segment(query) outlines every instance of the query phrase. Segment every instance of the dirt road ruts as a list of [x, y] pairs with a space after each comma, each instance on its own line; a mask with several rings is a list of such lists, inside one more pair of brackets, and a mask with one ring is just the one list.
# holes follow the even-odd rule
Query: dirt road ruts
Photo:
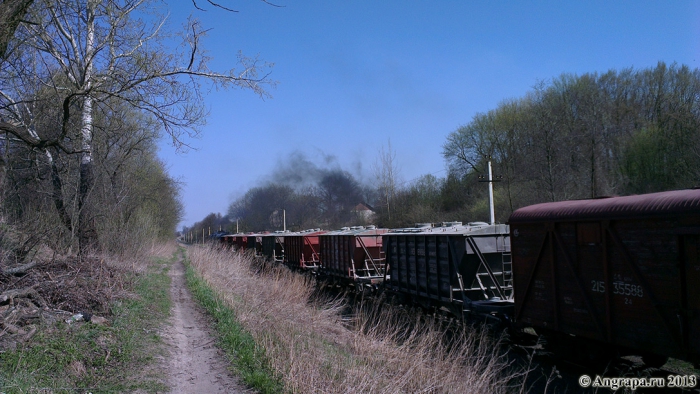
[[215, 338], [211, 332], [209, 326], [210, 322], [193, 300], [189, 291], [186, 286], [184, 275], [185, 269], [183, 262], [178, 260], [171, 268], [170, 275], [172, 282], [170, 290], [172, 302], [171, 318], [162, 335], [170, 353], [167, 357], [166, 366], [172, 393], [242, 393], [251, 392], [236, 379], [227, 369], [227, 362], [223, 354], [215, 347]]

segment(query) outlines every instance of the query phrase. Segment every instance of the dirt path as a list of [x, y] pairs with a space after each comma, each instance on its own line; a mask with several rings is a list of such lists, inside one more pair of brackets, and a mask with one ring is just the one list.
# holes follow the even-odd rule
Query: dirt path
[[227, 368], [227, 363], [223, 355], [215, 346], [215, 338], [210, 332], [208, 320], [193, 300], [186, 286], [184, 275], [185, 269], [182, 261], [178, 261], [171, 267], [170, 274], [172, 281], [170, 292], [173, 304], [170, 320], [162, 335], [170, 353], [166, 366], [169, 376], [169, 382], [172, 388], [172, 393], [241, 393], [250, 392], [236, 378], [232, 377]]

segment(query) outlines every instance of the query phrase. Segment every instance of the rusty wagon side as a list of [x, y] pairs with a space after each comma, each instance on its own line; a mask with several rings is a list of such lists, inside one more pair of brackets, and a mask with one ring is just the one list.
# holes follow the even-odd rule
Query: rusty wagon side
[[567, 348], [574, 346], [586, 348], [588, 354], [621, 355], [632, 354], [641, 355], [649, 365], [662, 364], [668, 356], [696, 362], [700, 361], [700, 190], [682, 190], [633, 196], [539, 204], [519, 209], [510, 216], [515, 295], [515, 320], [518, 327], [530, 327], [548, 336], [555, 346]]
[[319, 235], [326, 233], [319, 229], [308, 229], [285, 237], [284, 241], [285, 247], [285, 253], [284, 258], [285, 264], [293, 268], [309, 270], [316, 270], [320, 265], [320, 254]]
[[382, 248], [382, 234], [386, 233], [388, 229], [369, 227], [356, 226], [326, 233], [319, 235], [321, 261], [321, 265], [318, 271], [321, 275], [336, 281], [352, 284], [361, 288], [365, 285], [376, 285], [382, 282], [384, 277], [384, 258]]

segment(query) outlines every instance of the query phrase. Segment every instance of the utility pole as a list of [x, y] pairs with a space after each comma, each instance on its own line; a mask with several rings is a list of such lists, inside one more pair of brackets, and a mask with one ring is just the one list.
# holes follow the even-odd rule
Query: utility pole
[[492, 167], [491, 156], [488, 156], [488, 178], [486, 178], [482, 175], [478, 176], [479, 182], [489, 182], [489, 198], [490, 220], [490, 224], [493, 225], [495, 224], [495, 214], [493, 192], [493, 182], [498, 182], [502, 181], [503, 176], [498, 176], [494, 179], [492, 172]]

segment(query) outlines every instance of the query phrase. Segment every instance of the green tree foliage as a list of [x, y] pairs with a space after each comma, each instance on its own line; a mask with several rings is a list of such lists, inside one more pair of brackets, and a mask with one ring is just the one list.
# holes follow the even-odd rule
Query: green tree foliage
[[[487, 162], [491, 158], [495, 175], [502, 176], [501, 181], [494, 184], [494, 199], [497, 222], [505, 222], [513, 211], [523, 206], [542, 202], [650, 192], [700, 186], [700, 71], [683, 66], [660, 63], [655, 67], [641, 70], [628, 69], [580, 75], [564, 74], [548, 82], [540, 82], [522, 98], [503, 101], [495, 109], [475, 115], [471, 121], [449, 134], [442, 148], [449, 174], [444, 178], [426, 175], [408, 183], [397, 183], [395, 155], [391, 148], [379, 152], [375, 193], [361, 193], [362, 201], [377, 207], [376, 225], [393, 228], [410, 226], [418, 222], [463, 221], [485, 221], [489, 220], [488, 191], [485, 183], [479, 183], [478, 176], [487, 174]], [[341, 223], [359, 224], [351, 215], [341, 217], [334, 214], [343, 211], [358, 197], [351, 191], [359, 189], [340, 171], [312, 186], [308, 192], [294, 191], [284, 202], [288, 208], [303, 201], [308, 204], [311, 227], [333, 228]], [[267, 228], [272, 207], [265, 207], [265, 213], [255, 223], [256, 229]], [[252, 207], [253, 190], [233, 206]], [[229, 214], [242, 218], [255, 216], [237, 208]]]
[[[484, 162], [489, 155], [493, 158], [495, 172], [503, 176], [503, 182], [496, 184], [497, 215], [503, 222], [515, 208], [538, 202], [637, 193], [692, 187], [700, 184], [700, 155], [700, 71], [681, 66], [660, 63], [653, 69], [612, 71], [603, 74], [563, 75], [548, 84], [541, 83], [523, 98], [502, 103], [496, 109], [475, 116], [471, 122], [450, 134], [443, 148], [443, 153], [453, 176], [462, 179], [478, 173], [485, 173]], [[470, 183], [469, 189], [479, 188], [478, 184]], [[456, 208], [449, 203], [445, 208], [449, 210]]]

